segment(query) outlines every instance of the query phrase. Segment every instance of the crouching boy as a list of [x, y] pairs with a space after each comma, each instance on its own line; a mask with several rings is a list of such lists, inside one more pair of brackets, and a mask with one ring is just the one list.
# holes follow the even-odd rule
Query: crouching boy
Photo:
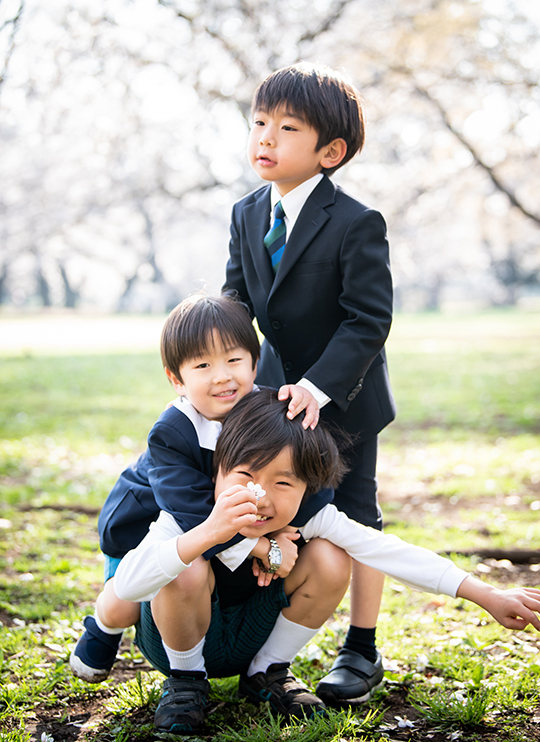
[[[477, 580], [443, 557], [351, 520], [331, 504], [324, 506], [298, 530], [307, 545], [297, 549], [297, 535], [289, 531], [278, 547], [273, 535], [286, 529], [305, 499], [322, 487], [335, 486], [345, 471], [334, 441], [324, 426], [305, 430], [300, 421], [287, 419], [287, 406], [272, 390], [260, 390], [244, 397], [227, 416], [214, 455], [216, 504], [207, 520], [184, 534], [171, 514], [162, 512], [141, 544], [123, 558], [116, 574], [115, 591], [122, 600], [142, 601], [141, 618], [137, 626], [137, 642], [142, 652], [167, 678], [154, 721], [160, 731], [193, 732], [201, 729], [209, 689], [208, 677], [240, 676], [239, 693], [255, 702], [269, 701], [273, 709], [287, 717], [309, 716], [324, 711], [324, 700], [334, 702], [332, 687], [319, 682], [316, 696], [292, 675], [288, 667], [298, 652], [317, 632], [341, 601], [350, 580], [351, 557], [421, 590], [469, 599], [486, 609], [505, 627], [520, 629], [530, 623], [539, 631], [540, 591], [527, 588], [503, 591]], [[201, 556], [209, 549], [230, 539], [237, 532], [248, 538], [268, 539], [268, 557], [261, 561], [265, 574], [246, 560], [232, 571]]]

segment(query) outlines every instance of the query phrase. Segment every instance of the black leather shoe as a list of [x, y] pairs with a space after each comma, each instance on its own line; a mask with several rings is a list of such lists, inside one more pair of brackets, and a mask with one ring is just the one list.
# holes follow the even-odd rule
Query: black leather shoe
[[341, 649], [330, 671], [318, 684], [316, 690], [317, 695], [328, 705], [341, 707], [358, 705], [369, 700], [375, 691], [382, 686], [384, 675], [381, 656], [377, 651], [377, 657], [375, 663], [371, 663], [358, 653], [347, 649]]

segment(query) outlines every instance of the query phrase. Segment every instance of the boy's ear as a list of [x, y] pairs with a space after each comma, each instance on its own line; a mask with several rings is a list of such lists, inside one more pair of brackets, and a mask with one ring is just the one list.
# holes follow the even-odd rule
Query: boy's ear
[[320, 162], [321, 167], [325, 169], [331, 169], [336, 168], [346, 155], [347, 151], [347, 145], [344, 139], [340, 138], [337, 138], [321, 149], [323, 155]]
[[184, 394], [184, 386], [182, 383], [170, 369], [166, 367], [165, 372], [168, 378], [176, 392], [181, 396]]

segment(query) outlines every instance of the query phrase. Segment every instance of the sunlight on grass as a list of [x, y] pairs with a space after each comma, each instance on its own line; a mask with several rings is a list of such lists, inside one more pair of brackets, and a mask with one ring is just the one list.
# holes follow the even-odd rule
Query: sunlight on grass
[[[123, 683], [111, 680], [97, 687], [73, 677], [66, 661], [103, 581], [96, 526], [97, 512], [120, 471], [144, 449], [148, 430], [173, 395], [162, 370], [158, 352], [106, 343], [67, 355], [61, 347], [20, 352], [14, 344], [0, 363], [0, 612], [5, 625], [0, 625], [0, 724], [2, 741], [29, 742], [28, 728], [37, 728], [37, 740], [47, 727], [39, 719], [67, 719], [73, 704], [85, 702], [97, 709], [82, 729], [79, 739], [100, 742], [165, 739], [172, 735], [154, 735], [152, 721], [162, 676], [145, 672]], [[398, 420], [380, 436], [379, 481], [387, 530], [440, 552], [485, 547], [537, 549], [540, 535], [540, 314], [494, 312], [476, 316], [397, 316], [388, 346], [390, 370], [398, 407]], [[410, 727], [414, 739], [421, 723], [459, 731], [463, 742], [478, 738], [471, 725], [478, 724], [483, 739], [517, 740], [537, 709], [540, 678], [540, 640], [535, 630], [509, 632], [472, 604], [440, 596], [424, 595], [387, 579], [377, 631], [378, 642], [388, 664], [386, 685], [360, 713], [331, 712], [328, 718], [281, 727], [265, 709], [237, 699], [235, 678], [213, 681], [207, 740], [236, 742], [385, 740], [400, 732], [395, 712], [380, 716], [397, 695], [413, 690], [409, 700], [424, 720]], [[312, 686], [327, 672], [348, 629], [348, 596], [334, 617], [296, 659], [293, 669]], [[492, 580], [503, 575], [509, 584], [520, 575], [512, 566], [485, 563], [481, 564], [481, 579]], [[468, 571], [478, 569], [478, 557], [454, 556], [457, 564]], [[140, 655], [123, 647], [123, 660], [136, 674]], [[132, 342], [137, 343], [136, 318], [129, 318]], [[530, 571], [529, 584], [540, 583], [540, 572]], [[120, 330], [117, 317], [110, 337]], [[78, 328], [72, 322], [66, 338]]]

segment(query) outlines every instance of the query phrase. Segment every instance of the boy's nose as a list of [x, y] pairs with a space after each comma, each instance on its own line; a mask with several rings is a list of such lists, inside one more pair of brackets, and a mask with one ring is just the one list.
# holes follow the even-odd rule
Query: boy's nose
[[266, 129], [265, 131], [261, 133], [260, 140], [260, 144], [263, 146], [272, 146], [273, 142], [273, 137], [270, 132], [269, 133]]
[[230, 369], [226, 366], [223, 366], [216, 369], [214, 376], [214, 382], [221, 382], [229, 380], [231, 377]]

